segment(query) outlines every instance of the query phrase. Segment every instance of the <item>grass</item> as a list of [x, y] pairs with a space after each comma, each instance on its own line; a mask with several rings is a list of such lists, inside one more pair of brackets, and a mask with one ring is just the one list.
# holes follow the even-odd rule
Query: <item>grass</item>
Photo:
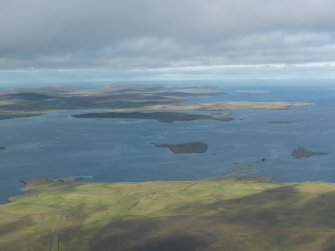
[[317, 183], [277, 184], [260, 179], [240, 178], [234, 177], [222, 179], [197, 181], [173, 182], [109, 183], [74, 183], [35, 181], [33, 190], [22, 195], [13, 197], [11, 203], [0, 205], [0, 250], [128, 250], [184, 250], [286, 250], [335, 250], [335, 184]]

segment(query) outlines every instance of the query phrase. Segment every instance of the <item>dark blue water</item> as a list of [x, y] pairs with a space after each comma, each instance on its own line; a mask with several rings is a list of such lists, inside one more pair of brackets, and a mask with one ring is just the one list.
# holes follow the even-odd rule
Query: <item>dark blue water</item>
[[[93, 176], [92, 181], [134, 181], [157, 180], [185, 180], [207, 178], [227, 175], [246, 165], [250, 165], [255, 170], [249, 175], [260, 175], [272, 178], [276, 181], [335, 181], [335, 89], [331, 87], [314, 88], [310, 87], [252, 87], [256, 89], [271, 89], [271, 94], [257, 94], [249, 95], [237, 93], [237, 89], [252, 89], [251, 87], [235, 88], [230, 87], [225, 90], [229, 93], [223, 96], [191, 98], [189, 102], [211, 102], [229, 100], [278, 101], [302, 101], [315, 102], [314, 106], [292, 108], [288, 110], [250, 110], [232, 111], [233, 121], [228, 122], [205, 120], [186, 122], [162, 123], [151, 120], [105, 119], [74, 119], [68, 115], [82, 112], [51, 113], [44, 116], [28, 118], [20, 118], [0, 121], [0, 145], [6, 146], [6, 150], [0, 152], [0, 200], [4, 202], [7, 197], [18, 193], [20, 186], [18, 180], [28, 177], [42, 177], [53, 178], [88, 175]], [[208, 151], [204, 154], [172, 154], [167, 149], [155, 148], [152, 143], [182, 143], [191, 141], [201, 141], [208, 144]], [[329, 155], [296, 160], [291, 157], [291, 151], [300, 146], [308, 150], [329, 152]], [[269, 124], [270, 120], [288, 120], [290, 124]], [[261, 158], [267, 159], [264, 163]]]

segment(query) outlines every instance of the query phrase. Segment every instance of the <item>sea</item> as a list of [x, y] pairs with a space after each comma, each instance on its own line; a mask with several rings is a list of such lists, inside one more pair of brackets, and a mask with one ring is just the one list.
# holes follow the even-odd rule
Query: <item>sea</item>
[[[0, 120], [0, 146], [6, 146], [5, 150], [0, 150], [0, 202], [6, 202], [7, 198], [21, 193], [20, 189], [22, 185], [19, 181], [26, 178], [49, 178], [53, 179], [78, 176], [91, 176], [84, 181], [97, 182], [105, 182], [198, 180], [232, 175], [242, 168], [250, 165], [252, 171], [246, 175], [267, 177], [276, 182], [291, 182], [318, 181], [335, 182], [335, 85], [328, 82], [324, 86], [318, 82], [310, 82], [305, 86], [302, 82], [297, 85], [286, 81], [284, 85], [267, 83], [259, 85], [255, 82], [245, 86], [237, 84], [225, 85], [218, 82], [213, 82], [223, 88], [226, 93], [214, 96], [188, 97], [186, 101], [205, 103], [227, 101], [278, 101], [311, 102], [315, 105], [300, 107], [292, 107], [287, 110], [234, 110], [230, 112], [234, 120], [228, 122], [211, 120], [181, 121], [170, 123], [159, 122], [155, 120], [127, 119], [82, 119], [70, 117], [73, 115], [98, 110], [76, 110], [64, 112], [52, 112], [42, 116]], [[208, 144], [208, 152], [196, 154], [173, 154], [168, 149], [156, 148], [155, 144], [176, 144], [196, 141]], [[325, 152], [329, 155], [298, 159], [294, 159], [290, 153], [299, 147], [315, 152]], [[269, 94], [242, 94], [238, 90], [260, 90], [271, 90]], [[203, 84], [203, 82], [187, 82], [187, 86]], [[289, 123], [268, 123], [271, 121], [285, 121]], [[177, 82], [178, 87], [184, 83]], [[189, 113], [205, 113], [193, 111]]]

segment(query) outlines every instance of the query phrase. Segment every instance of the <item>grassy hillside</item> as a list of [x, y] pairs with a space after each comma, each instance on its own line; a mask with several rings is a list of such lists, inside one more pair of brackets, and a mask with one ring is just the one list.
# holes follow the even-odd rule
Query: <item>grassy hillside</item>
[[45, 180], [31, 181], [27, 186], [34, 186], [31, 191], [11, 199], [12, 203], [0, 205], [0, 250], [30, 251], [41, 250], [82, 250], [145, 251], [161, 250], [181, 251], [202, 250], [225, 250], [229, 251], [240, 250], [264, 251], [277, 250], [327, 251], [335, 250], [335, 184], [321, 183], [276, 184], [260, 178], [235, 178], [184, 182], [104, 183], [79, 183], [53, 182]]

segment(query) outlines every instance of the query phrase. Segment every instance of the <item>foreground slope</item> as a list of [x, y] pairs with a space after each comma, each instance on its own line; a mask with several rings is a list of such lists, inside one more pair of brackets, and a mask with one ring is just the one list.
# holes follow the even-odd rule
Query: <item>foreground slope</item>
[[201, 250], [304, 250], [322, 251], [335, 250], [335, 184], [323, 183], [273, 183], [261, 178], [249, 178], [235, 177], [212, 180], [177, 182], [106, 183], [87, 183], [40, 180], [29, 181], [27, 185], [31, 190], [25, 194], [11, 198], [12, 202], [0, 206], [0, 250], [116, 250], [126, 251], [139, 250], [172, 250], [176, 251]]

